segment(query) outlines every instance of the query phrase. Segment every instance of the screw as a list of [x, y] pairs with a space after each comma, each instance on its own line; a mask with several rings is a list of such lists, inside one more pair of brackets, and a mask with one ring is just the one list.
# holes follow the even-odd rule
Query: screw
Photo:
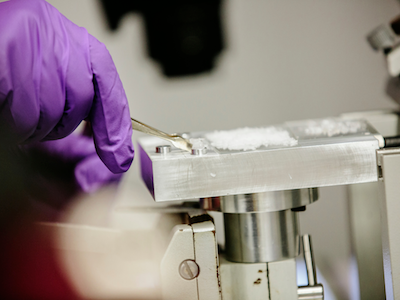
[[195, 261], [190, 259], [187, 259], [182, 262], [179, 267], [179, 273], [183, 279], [190, 280], [194, 279], [195, 278], [199, 276], [200, 271], [199, 267]]
[[156, 149], [156, 153], [166, 154], [170, 152], [171, 152], [171, 146], [169, 145], [159, 145], [161, 146], [157, 146]]

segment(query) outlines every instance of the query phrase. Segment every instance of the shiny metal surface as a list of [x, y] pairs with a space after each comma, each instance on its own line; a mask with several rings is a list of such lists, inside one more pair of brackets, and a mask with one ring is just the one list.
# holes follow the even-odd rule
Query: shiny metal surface
[[324, 298], [324, 293], [323, 286], [321, 285], [316, 285], [314, 286], [303, 286], [298, 288], [298, 300], [323, 300]]
[[224, 214], [225, 234], [225, 248], [226, 258], [231, 261], [245, 263], [272, 262], [296, 257], [299, 253], [299, 230], [297, 213], [289, 210], [275, 212], [263, 213], [229, 214]]
[[166, 154], [170, 152], [171, 152], [171, 146], [169, 145], [160, 145], [162, 146], [157, 146], [156, 149], [156, 153]]
[[324, 300], [324, 289], [322, 285], [317, 283], [316, 266], [314, 260], [313, 251], [312, 247], [311, 236], [306, 234], [301, 237], [302, 243], [303, 253], [307, 272], [308, 282], [308, 286], [302, 286], [298, 288], [298, 300]]
[[306, 266], [308, 279], [308, 284], [309, 286], [313, 286], [317, 284], [316, 268], [315, 265], [312, 248], [311, 237], [311, 236], [307, 234], [302, 236], [302, 241], [304, 258]]
[[308, 286], [299, 286], [297, 293], [299, 300], [324, 300], [324, 287], [320, 284], [317, 283], [317, 270], [315, 265], [313, 251], [312, 249], [311, 236], [305, 233], [301, 238], [301, 242], [303, 246], [303, 250], [304, 260], [306, 264], [308, 282]]
[[187, 140], [181, 136], [180, 135], [172, 134], [168, 134], [152, 127], [143, 123], [132, 118], [131, 117], [132, 125], [132, 129], [148, 134], [155, 136], [168, 141], [172, 143], [176, 148], [181, 149], [185, 151], [189, 151], [190, 152], [192, 148], [192, 144]]
[[317, 283], [317, 271], [315, 265], [314, 258], [311, 241], [311, 236], [307, 234], [306, 234], [301, 237], [301, 239], [303, 246], [304, 261], [306, 262], [307, 273], [308, 281], [308, 285], [316, 285]]
[[311, 189], [292, 190], [268, 192], [252, 194], [223, 196], [219, 197], [202, 198], [200, 201], [201, 206], [204, 210], [219, 211], [226, 213], [237, 213], [260, 212], [270, 212], [284, 210], [304, 206], [312, 203], [318, 200], [318, 188], [309, 188]]
[[207, 152], [207, 148], [201, 148], [197, 149], [193, 148], [191, 150], [192, 155], [205, 155]]
[[[206, 155], [197, 156], [174, 148], [167, 156], [161, 157], [155, 153], [155, 146], [160, 145], [160, 139], [153, 137], [147, 137], [139, 140], [139, 146], [142, 178], [156, 201], [167, 201], [193, 199], [233, 195], [261, 193], [275, 191], [299, 189], [377, 181], [376, 152], [379, 147], [379, 142], [373, 135], [377, 133], [366, 123], [357, 130], [331, 136], [320, 134], [307, 134], [307, 130], [315, 123], [309, 121], [288, 123], [281, 127], [292, 133], [298, 141], [298, 146], [264, 147], [249, 151], [235, 151], [221, 150], [210, 146]], [[204, 133], [192, 133], [191, 138], [204, 138]], [[342, 123], [341, 128], [345, 127], [347, 123]], [[316, 122], [317, 130], [320, 123]]]

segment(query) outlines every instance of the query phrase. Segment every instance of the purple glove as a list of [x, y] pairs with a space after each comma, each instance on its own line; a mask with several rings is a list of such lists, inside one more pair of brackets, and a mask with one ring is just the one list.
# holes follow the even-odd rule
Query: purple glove
[[59, 140], [33, 143], [22, 148], [28, 151], [38, 151], [45, 154], [54, 161], [57, 161], [57, 165], [62, 164], [66, 164], [74, 166], [75, 181], [80, 189], [86, 192], [92, 192], [106, 184], [117, 181], [121, 178], [122, 174], [115, 174], [111, 172], [107, 168], [102, 162], [96, 152], [92, 138], [87, 136], [72, 134], [67, 137]]
[[[26, 143], [64, 138], [76, 129], [82, 120], [90, 121], [93, 131], [93, 136], [97, 154], [112, 173], [123, 173], [130, 167], [134, 153], [131, 137], [132, 133], [129, 109], [125, 93], [114, 64], [105, 46], [93, 37], [83, 28], [77, 26], [63, 16], [53, 7], [43, 0], [12, 0], [0, 3], [0, 121], [11, 129], [18, 143]], [[65, 148], [60, 151], [71, 151], [72, 149]]]

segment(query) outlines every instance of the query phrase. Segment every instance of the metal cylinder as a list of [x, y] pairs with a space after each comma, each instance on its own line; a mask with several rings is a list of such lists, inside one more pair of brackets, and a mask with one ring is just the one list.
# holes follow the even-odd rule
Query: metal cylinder
[[308, 188], [306, 189], [300, 189], [268, 192], [249, 194], [230, 195], [218, 197], [202, 198], [200, 202], [202, 208], [206, 210], [216, 211], [220, 211], [224, 213], [238, 213], [261, 212], [270, 212], [290, 209], [307, 205], [312, 203], [318, 200], [318, 188]]
[[311, 286], [303, 286], [298, 288], [298, 300], [324, 300], [324, 289], [322, 285], [318, 284], [317, 285]]
[[232, 213], [224, 213], [225, 235], [225, 246], [226, 258], [231, 261], [245, 263], [252, 263], [269, 262], [293, 258], [299, 255], [299, 229], [297, 213], [290, 210], [264, 213], [244, 213], [240, 214]]

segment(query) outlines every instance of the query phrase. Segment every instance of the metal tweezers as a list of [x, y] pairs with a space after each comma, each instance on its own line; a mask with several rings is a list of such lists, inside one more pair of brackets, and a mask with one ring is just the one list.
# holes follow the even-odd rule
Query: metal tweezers
[[168, 134], [161, 131], [143, 123], [132, 118], [131, 117], [132, 123], [132, 129], [148, 134], [161, 138], [170, 142], [177, 148], [187, 151], [191, 152], [192, 149], [192, 145], [188, 140], [177, 134]]

